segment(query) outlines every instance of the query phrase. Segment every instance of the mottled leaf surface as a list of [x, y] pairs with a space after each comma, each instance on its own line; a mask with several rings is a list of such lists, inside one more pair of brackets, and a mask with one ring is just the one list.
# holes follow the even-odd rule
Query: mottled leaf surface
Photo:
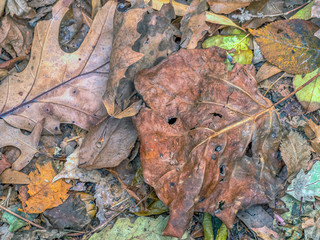
[[293, 19], [291, 20], [282, 20], [271, 23], [261, 28], [254, 30], [250, 30], [251, 34], [256, 37], [256, 40], [260, 47], [263, 55], [269, 62], [275, 65], [284, 71], [293, 74], [303, 74], [311, 72], [318, 68], [320, 64], [320, 40], [313, 35], [319, 28], [318, 26], [311, 22], [299, 19]]
[[276, 156], [280, 141], [280, 126], [277, 114], [269, 100], [265, 98], [258, 92], [254, 75], [254, 68], [250, 66], [235, 65], [232, 71], [228, 71], [224, 63], [226, 58], [225, 50], [215, 47], [207, 49], [181, 50], [151, 69], [146, 69], [139, 72], [135, 80], [135, 84], [138, 91], [144, 98], [146, 105], [134, 119], [134, 123], [137, 129], [141, 142], [141, 160], [145, 181], [155, 188], [158, 196], [170, 209], [170, 220], [164, 232], [165, 235], [181, 237], [193, 215], [194, 211], [208, 212], [218, 217], [230, 228], [239, 209], [247, 208], [252, 205], [270, 202], [274, 197], [274, 192], [277, 187], [276, 180], [279, 165]]

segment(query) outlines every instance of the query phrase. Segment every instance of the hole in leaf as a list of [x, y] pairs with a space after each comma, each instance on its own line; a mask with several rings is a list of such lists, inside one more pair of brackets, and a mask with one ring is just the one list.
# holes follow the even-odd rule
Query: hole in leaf
[[277, 32], [277, 34], [279, 34], [283, 32], [283, 30], [282, 29], [278, 29]]
[[216, 160], [217, 158], [216, 154], [214, 152], [211, 156], [212, 161], [213, 160]]
[[219, 169], [220, 173], [220, 175], [224, 176], [225, 174], [226, 169], [225, 165], [220, 165]]
[[246, 156], [251, 157], [253, 156], [252, 149], [252, 142], [250, 142], [247, 147], [245, 153]]
[[169, 126], [170, 125], [176, 124], [175, 123], [177, 119], [178, 118], [173, 117], [169, 117], [167, 123], [168, 121]]
[[216, 118], [216, 116], [220, 118], [224, 117], [220, 114], [215, 112], [211, 114], [213, 114], [213, 116], [215, 116]]
[[225, 203], [225, 201], [220, 201], [218, 207], [220, 210], [224, 210], [222, 208]]
[[222, 149], [221, 145], [218, 145], [215, 149], [216, 152], [218, 152], [222, 150]]

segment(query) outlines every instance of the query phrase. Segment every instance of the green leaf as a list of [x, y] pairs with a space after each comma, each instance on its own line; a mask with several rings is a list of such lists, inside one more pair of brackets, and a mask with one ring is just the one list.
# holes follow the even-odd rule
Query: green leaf
[[300, 201], [302, 199], [303, 202], [308, 201], [315, 201], [314, 197], [316, 196], [320, 197], [320, 162], [317, 161], [313, 166], [311, 170], [310, 170], [306, 175], [302, 169], [299, 173], [289, 186], [286, 192], [295, 198]]
[[168, 211], [168, 209], [163, 203], [161, 200], [157, 199], [158, 200], [155, 200], [145, 209], [138, 212], [133, 212], [138, 216], [143, 216], [158, 215]]
[[[308, 112], [312, 112], [318, 110], [320, 107], [320, 77], [318, 77], [318, 78], [296, 93], [296, 96], [299, 101], [302, 105], [307, 111]], [[295, 89], [299, 88], [302, 85], [319, 73], [320, 73], [320, 68], [319, 68], [314, 71], [305, 75], [305, 76], [300, 75], [296, 75], [293, 81], [293, 85]]]
[[222, 224], [219, 229], [215, 240], [226, 240], [228, 235], [228, 230], [225, 224]]
[[290, 19], [298, 19], [309, 20], [311, 17], [311, 10], [313, 6], [315, 1], [314, 0], [307, 5], [301, 9], [289, 18]]
[[[161, 216], [155, 219], [148, 217], [139, 217], [132, 223], [129, 218], [119, 218], [112, 228], [108, 227], [98, 233], [96, 233], [88, 240], [103, 240], [107, 239], [128, 240], [136, 240], [140, 239], [147, 240], [178, 240], [178, 238], [162, 236], [162, 232], [168, 222], [169, 217], [163, 217]], [[183, 240], [192, 239], [187, 232], [186, 232], [181, 239]]]
[[236, 24], [231, 20], [225, 16], [217, 14], [216, 14], [212, 12], [207, 11], [206, 14], [206, 21], [212, 23], [218, 24], [226, 26], [232, 26], [240, 29], [244, 31], [246, 30], [242, 28]]
[[211, 214], [205, 212], [204, 215], [203, 223], [204, 235], [205, 240], [214, 240], [214, 237], [212, 223], [212, 218]]
[[[2, 216], [3, 219], [10, 225], [9, 230], [10, 232], [14, 232], [27, 225], [29, 224], [25, 221], [21, 219], [20, 219], [13, 215], [7, 212], [4, 212]], [[8, 209], [19, 215], [25, 218], [26, 218], [25, 213], [18, 211], [19, 208], [22, 208], [22, 204], [21, 203], [19, 204], [11, 207]], [[28, 219], [29, 221], [33, 221], [34, 218], [38, 216], [38, 214], [27, 214]]]
[[233, 61], [242, 64], [250, 64], [252, 61], [253, 54], [251, 50], [249, 48], [250, 43], [250, 39], [243, 34], [238, 34], [236, 35], [216, 35], [209, 38], [204, 41], [202, 45], [203, 48], [208, 48], [213, 46], [217, 46], [224, 49], [228, 50], [235, 49], [235, 52], [229, 54], [233, 59]]

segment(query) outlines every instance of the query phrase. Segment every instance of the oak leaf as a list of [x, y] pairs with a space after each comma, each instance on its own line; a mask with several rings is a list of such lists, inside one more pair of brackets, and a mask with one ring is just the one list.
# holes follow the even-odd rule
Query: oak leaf
[[137, 129], [141, 142], [140, 156], [145, 182], [154, 187], [158, 196], [170, 209], [170, 220], [164, 232], [165, 235], [181, 237], [193, 215], [194, 211], [208, 212], [219, 217], [230, 229], [238, 211], [256, 204], [268, 203], [274, 199], [274, 194], [278, 186], [276, 175], [279, 170], [279, 163], [276, 157], [281, 138], [279, 118], [271, 102], [262, 96], [257, 89], [253, 66], [236, 64], [232, 70], [228, 71], [225, 66], [226, 54], [225, 50], [215, 47], [205, 49], [181, 50], [177, 53], [172, 55], [153, 68], [143, 70], [136, 75], [135, 84], [137, 90], [144, 98], [146, 105], [134, 119], [134, 123]]
[[[111, 49], [113, 22], [113, 16], [116, 6], [115, 1], [110, 1], [101, 8], [93, 21], [91, 28], [79, 49], [72, 53], [66, 53], [60, 48], [58, 40], [59, 30], [61, 21], [68, 9], [71, 0], [60, 0], [54, 6], [52, 12], [52, 20], [38, 22], [35, 30], [30, 62], [24, 71], [9, 76], [3, 80], [0, 90], [0, 108], [5, 120], [16, 127], [30, 130], [36, 122], [46, 117], [45, 128], [48, 132], [53, 134], [60, 133], [59, 123], [73, 123], [82, 128], [87, 129], [98, 122], [106, 113], [105, 109], [102, 103], [101, 98], [106, 88], [106, 81], [108, 74], [109, 67], [108, 62]], [[15, 108], [21, 106], [10, 115], [6, 114], [12, 112]]]
[[254, 30], [250, 30], [251, 34], [256, 37], [256, 40], [260, 47], [263, 55], [270, 63], [291, 74], [303, 74], [311, 72], [318, 68], [320, 64], [320, 57], [319, 53], [320, 49], [320, 39], [316, 38], [313, 34], [320, 28], [315, 24], [306, 20], [296, 19], [290, 20], [282, 20], [271, 23], [261, 28]]
[[5, 155], [1, 153], [0, 154], [0, 176], [3, 171], [11, 166], [11, 164], [8, 160], [6, 156], [7, 155]]
[[40, 138], [42, 130], [43, 125], [43, 121], [39, 122], [35, 127], [30, 135], [24, 135], [20, 130], [9, 125], [4, 120], [0, 119], [0, 138], [1, 140], [0, 144], [0, 148], [7, 146], [13, 146], [19, 149], [21, 153], [17, 160], [12, 164], [12, 168], [19, 171], [25, 167], [33, 158], [34, 154], [38, 152], [38, 145]]
[[72, 184], [67, 184], [64, 180], [60, 179], [53, 183], [52, 180], [56, 174], [50, 161], [43, 166], [36, 164], [38, 170], [30, 173], [29, 176], [31, 182], [28, 186], [28, 192], [30, 196], [26, 202], [27, 207], [25, 209], [27, 213], [41, 213], [48, 209], [58, 206], [64, 202], [69, 196], [67, 193]]
[[302, 135], [297, 132], [296, 132], [291, 131], [284, 139], [283, 137], [280, 148], [281, 154], [283, 159], [286, 164], [288, 173], [288, 181], [291, 182], [291, 181], [300, 170], [301, 169], [306, 170], [308, 166], [308, 163], [311, 157], [311, 154], [310, 147], [307, 141]]

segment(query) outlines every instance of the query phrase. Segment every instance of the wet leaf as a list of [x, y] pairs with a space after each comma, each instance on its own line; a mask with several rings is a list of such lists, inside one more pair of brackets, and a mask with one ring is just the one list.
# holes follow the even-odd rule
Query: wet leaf
[[181, 29], [182, 33], [181, 42], [181, 46], [182, 48], [193, 49], [197, 47], [198, 43], [198, 41], [202, 39], [208, 31], [209, 27], [205, 21], [206, 19], [207, 2], [203, 0], [195, 0], [194, 2], [193, 0], [188, 10], [188, 11], [181, 21]]
[[302, 200], [303, 202], [308, 201], [312, 201], [312, 203], [315, 199], [314, 196], [320, 197], [320, 183], [319, 179], [320, 173], [320, 163], [318, 160], [313, 166], [311, 170], [306, 174], [305, 174], [303, 170], [300, 170], [300, 171], [296, 177], [289, 186], [286, 192], [298, 200]]
[[207, 49], [181, 50], [177, 53], [170, 56], [155, 67], [139, 72], [135, 80], [135, 85], [138, 91], [143, 97], [148, 107], [143, 108], [134, 120], [141, 142], [140, 155], [145, 181], [155, 188], [157, 195], [170, 209], [170, 220], [164, 232], [165, 235], [181, 237], [192, 216], [194, 211], [200, 211], [207, 212], [218, 217], [230, 228], [239, 209], [246, 208], [256, 204], [269, 202], [277, 188], [275, 175], [279, 167], [276, 156], [280, 141], [280, 127], [278, 117], [270, 101], [264, 97], [258, 92], [252, 66], [235, 65], [232, 71], [228, 71], [224, 63], [226, 56], [225, 50], [215, 47]]
[[[161, 216], [157, 218], [139, 217], [132, 223], [129, 218], [119, 218], [111, 230], [108, 227], [99, 233], [94, 234], [89, 240], [96, 240], [111, 239], [124, 240], [135, 239], [152, 240], [156, 239], [163, 240], [177, 240], [177, 238], [168, 237], [162, 236], [161, 232], [167, 223], [168, 221], [168, 217], [165, 218]], [[191, 240], [193, 239], [186, 233], [182, 236], [181, 240]]]
[[[297, 91], [296, 96], [299, 101], [304, 108], [305, 108], [308, 113], [311, 112], [318, 110], [320, 107], [320, 77], [316, 79], [298, 92]], [[293, 81], [293, 85], [295, 89], [296, 89], [318, 74], [319, 72], [320, 74], [320, 68], [319, 68], [314, 71], [303, 76], [301, 75], [296, 75]]]
[[[30, 131], [34, 123], [46, 117], [45, 128], [51, 134], [60, 133], [60, 122], [73, 123], [85, 129], [89, 128], [98, 122], [106, 113], [101, 98], [105, 90], [107, 73], [109, 68], [108, 64], [111, 48], [113, 21], [113, 16], [116, 5], [114, 1], [109, 1], [97, 14], [93, 22], [90, 30], [79, 49], [75, 52], [71, 53], [65, 53], [60, 47], [58, 40], [58, 36], [60, 27], [60, 23], [64, 15], [68, 10], [71, 0], [65, 1], [61, 0], [54, 5], [51, 19], [47, 21], [42, 21], [38, 23], [35, 29], [35, 37], [33, 41], [31, 58], [27, 67], [22, 72], [11, 75], [2, 81], [0, 105], [1, 112], [4, 113], [24, 103], [24, 105], [12, 114], [4, 117], [6, 121], [13, 125]], [[70, 80], [67, 84], [57, 87], [60, 84], [65, 83]]]
[[319, 28], [318, 26], [311, 22], [299, 19], [293, 19], [291, 20], [282, 20], [271, 23], [262, 28], [254, 30], [250, 30], [251, 34], [256, 37], [256, 40], [260, 47], [263, 55], [270, 63], [291, 74], [303, 74], [311, 72], [318, 68], [320, 64], [320, 55], [318, 54], [320, 50], [320, 40], [313, 35]]
[[38, 152], [38, 145], [40, 138], [42, 130], [43, 125], [43, 121], [37, 124], [30, 135], [24, 135], [20, 130], [9, 125], [4, 120], [0, 119], [0, 140], [1, 138], [0, 147], [13, 146], [19, 149], [21, 153], [17, 160], [12, 164], [12, 168], [19, 171], [25, 167], [33, 158], [34, 154]]
[[247, 6], [254, 0], [209, 0], [208, 2], [212, 11], [216, 13], [228, 14], [240, 8], [242, 8]]
[[309, 160], [311, 159], [311, 154], [310, 147], [307, 141], [302, 135], [297, 132], [291, 131], [286, 137], [282, 139], [281, 146], [280, 145], [281, 155], [287, 167], [288, 175], [287, 181], [288, 179], [289, 183], [296, 175], [300, 170], [300, 169], [307, 170]]
[[30, 173], [29, 176], [31, 182], [28, 186], [28, 192], [30, 196], [26, 202], [27, 207], [25, 209], [27, 213], [41, 213], [48, 209], [59, 206], [61, 204], [69, 197], [67, 193], [72, 184], [68, 184], [63, 180], [61, 179], [53, 183], [52, 181], [54, 176], [56, 175], [51, 163], [49, 162], [43, 166], [36, 164], [38, 170]]
[[252, 50], [249, 49], [250, 41], [250, 39], [243, 34], [240, 34], [236, 35], [216, 35], [209, 38], [204, 41], [202, 45], [203, 48], [208, 48], [213, 46], [217, 46], [227, 50], [235, 49], [235, 52], [229, 53], [229, 54], [232, 58], [234, 62], [242, 64], [251, 64], [253, 56]]
[[140, 109], [141, 102], [136, 99], [130, 100], [134, 92], [133, 80], [135, 75], [140, 69], [152, 67], [159, 62], [178, 49], [178, 44], [174, 42], [174, 36], [180, 32], [170, 23], [175, 16], [174, 11], [171, 5], [163, 5], [160, 11], [153, 11], [146, 5], [138, 3], [124, 13], [119, 11], [116, 11], [115, 18], [111, 57], [110, 58], [110, 75], [108, 81], [107, 89], [104, 95], [104, 101], [108, 114], [120, 119], [126, 117], [134, 116]]

